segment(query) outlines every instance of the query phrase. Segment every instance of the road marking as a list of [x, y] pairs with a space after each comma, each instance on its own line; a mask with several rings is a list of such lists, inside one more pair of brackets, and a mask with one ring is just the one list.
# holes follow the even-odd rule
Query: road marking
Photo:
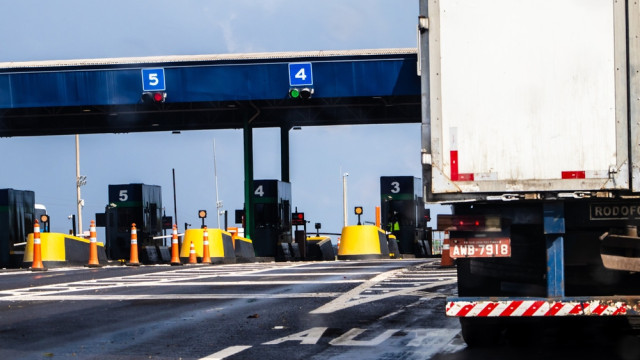
[[[398, 267], [398, 262], [393, 262], [363, 266], [357, 265], [344, 265], [333, 268], [328, 266], [317, 266], [313, 263], [284, 264], [280, 263], [228, 264], [213, 266], [184, 267], [161, 272], [105, 278], [0, 291], [0, 302], [86, 300], [105, 301], [164, 300], [192, 300], [284, 298], [332, 298], [336, 299], [311, 313], [327, 313], [354, 306], [395, 296], [420, 296], [424, 299], [444, 296], [437, 293], [430, 293], [423, 290], [455, 282], [453, 275], [454, 270], [429, 269], [425, 271], [425, 267], [410, 269], [396, 269], [380, 274], [376, 271], [366, 271], [367, 267]], [[124, 288], [128, 289], [154, 287], [211, 287], [297, 285], [301, 284], [362, 284], [345, 294], [334, 292], [316, 292], [285, 294], [264, 294], [258, 293], [246, 294], [229, 292], [212, 294], [200, 293], [173, 293], [157, 295], [134, 294], [130, 295], [105, 294], [111, 289]], [[231, 282], [211, 281], [211, 279], [233, 277], [239, 280]], [[272, 277], [277, 279], [267, 281], [255, 280], [240, 280], [255, 277], [265, 278]], [[334, 269], [338, 272], [313, 272], [320, 269]], [[351, 273], [343, 271], [346, 267], [362, 271]], [[337, 278], [326, 280], [313, 280], [320, 276]], [[361, 278], [372, 274], [379, 274], [371, 279]]]
[[[454, 284], [458, 281], [454, 278], [435, 281], [429, 278], [417, 286], [413, 283], [403, 283], [411, 287], [386, 287], [387, 284], [397, 284], [390, 280], [404, 273], [406, 269], [398, 269], [381, 274], [365, 282], [328, 303], [310, 312], [310, 314], [324, 314], [331, 313], [354, 306], [397, 296], [407, 296], [409, 295], [425, 297], [423, 290], [448, 285]], [[369, 294], [374, 292], [381, 292], [376, 294]], [[382, 285], [377, 288], [376, 285]], [[439, 294], [437, 296], [445, 296]]]
[[119, 295], [98, 294], [76, 295], [35, 294], [19, 295], [8, 297], [0, 297], [0, 302], [6, 301], [10, 302], [19, 301], [78, 301], [82, 300], [105, 301], [122, 301], [145, 300], [203, 300], [226, 299], [285, 299], [308, 298], [336, 298], [341, 293], [326, 292], [322, 293], [294, 293], [272, 294], [256, 293], [258, 294], [164, 294], [142, 295], [135, 294]]
[[335, 346], [375, 346], [379, 345], [383, 342], [389, 338], [395, 333], [399, 331], [398, 329], [391, 329], [387, 330], [373, 339], [369, 340], [355, 340], [355, 338], [367, 330], [365, 329], [353, 328], [348, 331], [344, 334], [337, 338], [330, 341], [329, 344]]
[[329, 328], [326, 327], [315, 327], [310, 329], [271, 341], [263, 343], [263, 345], [276, 345], [288, 341], [300, 341], [300, 344], [306, 344], [315, 345], [322, 336], [324, 332]]
[[225, 359], [225, 358], [236, 354], [252, 347], [253, 346], [231, 346], [220, 351], [203, 358], [199, 359], [202, 360], [220, 360]]

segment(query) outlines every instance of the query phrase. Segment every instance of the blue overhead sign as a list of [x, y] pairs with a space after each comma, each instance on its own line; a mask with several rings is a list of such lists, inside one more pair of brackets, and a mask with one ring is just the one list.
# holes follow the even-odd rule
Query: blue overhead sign
[[290, 86], [309, 86], [313, 85], [312, 67], [311, 63], [289, 63], [289, 80]]
[[142, 75], [143, 91], [162, 91], [166, 90], [165, 82], [164, 69], [162, 68], [156, 68], [154, 69], [142, 69]]
[[[381, 55], [371, 55], [330, 58], [320, 61], [291, 60], [265, 61], [261, 60], [230, 62], [203, 62], [196, 60], [187, 63], [169, 62], [152, 65], [132, 62], [125, 68], [109, 61], [100, 67], [79, 65], [73, 70], [41, 67], [11, 68], [0, 68], [0, 110], [8, 109], [96, 105], [117, 105], [140, 104], [142, 92], [156, 93], [171, 91], [171, 103], [186, 103], [216, 101], [254, 101], [282, 99], [287, 87], [300, 89], [316, 87], [314, 98], [352, 98], [386, 96], [420, 96], [420, 78], [416, 75], [415, 66], [418, 56], [414, 53], [401, 53], [389, 55], [385, 53]], [[5, 134], [2, 124], [8, 115], [0, 111], [0, 134]], [[76, 84], [73, 88], [64, 84]]]

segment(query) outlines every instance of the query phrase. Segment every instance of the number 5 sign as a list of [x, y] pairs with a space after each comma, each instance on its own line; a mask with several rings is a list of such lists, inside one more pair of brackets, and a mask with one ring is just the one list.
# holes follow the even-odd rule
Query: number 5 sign
[[157, 68], [155, 69], [142, 69], [142, 75], [143, 91], [165, 91], [165, 83], [164, 68]]
[[312, 67], [311, 63], [289, 63], [289, 80], [290, 86], [308, 86], [313, 85]]

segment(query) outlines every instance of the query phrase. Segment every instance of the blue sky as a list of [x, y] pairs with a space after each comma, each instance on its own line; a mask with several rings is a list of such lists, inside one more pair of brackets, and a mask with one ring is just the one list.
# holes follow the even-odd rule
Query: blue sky
[[[232, 53], [416, 47], [418, 0], [349, 0], [297, 1], [272, 0], [262, 1], [234, 0], [133, 1], [113, 0], [107, 2], [89, 1], [0, 0], [0, 62], [166, 55], [188, 55]], [[146, 183], [161, 186], [167, 215], [173, 215], [172, 168], [176, 173], [178, 217], [181, 230], [185, 221], [198, 226], [197, 209], [208, 209], [210, 216], [206, 224], [215, 227], [215, 182], [213, 166], [213, 142], [215, 138], [219, 197], [233, 222], [233, 211], [243, 207], [242, 130], [207, 131], [184, 131], [178, 135], [169, 132], [80, 135], [80, 174], [87, 176], [87, 185], [82, 187], [84, 231], [95, 213], [103, 212], [108, 200], [108, 184]], [[365, 207], [363, 220], [374, 221], [374, 208], [380, 204], [379, 177], [396, 175], [420, 177], [420, 124], [398, 125], [305, 127], [290, 134], [292, 202], [312, 223], [321, 222], [325, 232], [340, 232], [342, 225], [342, 173], [347, 172], [349, 224], [357, 222], [352, 210], [357, 205]], [[76, 212], [75, 167], [75, 137], [61, 136], [0, 138], [1, 162], [0, 187], [36, 191], [36, 202], [46, 204], [50, 215], [52, 231], [67, 232], [72, 226], [67, 216]], [[256, 129], [254, 133], [254, 179], [278, 179], [280, 175], [279, 129]]]

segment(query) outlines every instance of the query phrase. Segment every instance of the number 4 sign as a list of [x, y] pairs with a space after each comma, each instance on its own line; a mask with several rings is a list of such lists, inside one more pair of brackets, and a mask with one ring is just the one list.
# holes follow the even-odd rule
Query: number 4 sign
[[289, 80], [290, 86], [308, 86], [313, 85], [312, 67], [311, 63], [289, 63]]

